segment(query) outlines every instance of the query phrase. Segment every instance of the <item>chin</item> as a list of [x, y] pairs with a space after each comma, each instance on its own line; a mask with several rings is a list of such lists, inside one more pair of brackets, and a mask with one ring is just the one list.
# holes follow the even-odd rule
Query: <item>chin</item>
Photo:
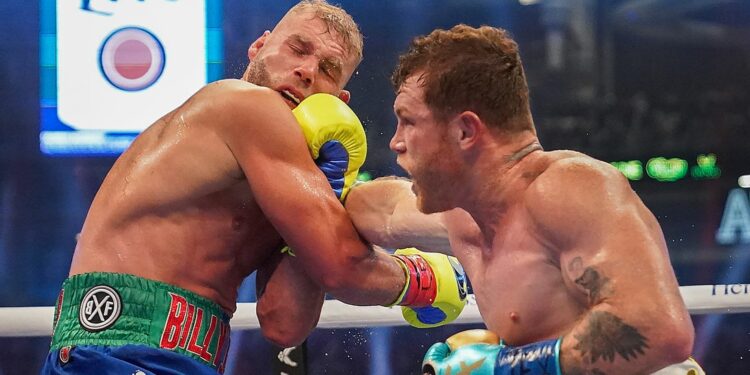
[[430, 199], [425, 199], [423, 195], [417, 195], [417, 207], [419, 211], [425, 214], [430, 214], [442, 212], [452, 209], [452, 207], [449, 207], [444, 201], [442, 202], [438, 199], [428, 200]]

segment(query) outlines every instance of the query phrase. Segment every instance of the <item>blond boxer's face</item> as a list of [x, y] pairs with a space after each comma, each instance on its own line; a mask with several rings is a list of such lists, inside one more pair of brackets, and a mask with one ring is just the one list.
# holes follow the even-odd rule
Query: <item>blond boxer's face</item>
[[291, 108], [295, 108], [299, 101], [312, 94], [322, 92], [338, 96], [347, 103], [349, 94], [343, 88], [351, 76], [358, 62], [356, 57], [348, 53], [340, 37], [335, 30], [331, 29], [311, 11], [301, 11], [296, 13], [291, 13], [284, 17], [272, 32], [267, 31], [251, 45], [248, 54], [250, 62], [243, 78], [252, 83], [268, 87], [280, 92]]

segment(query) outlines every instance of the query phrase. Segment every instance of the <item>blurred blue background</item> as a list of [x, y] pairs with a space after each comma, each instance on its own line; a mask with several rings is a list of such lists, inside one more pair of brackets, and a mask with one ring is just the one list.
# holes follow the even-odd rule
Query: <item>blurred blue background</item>
[[[545, 149], [575, 149], [618, 165], [663, 226], [672, 262], [681, 285], [750, 283], [750, 206], [747, 188], [739, 187], [738, 178], [750, 172], [750, 0], [405, 0], [339, 1], [358, 21], [365, 36], [365, 59], [348, 87], [353, 93], [351, 105], [366, 125], [370, 152], [364, 169], [374, 176], [401, 174], [387, 146], [395, 124], [391, 110], [393, 95], [388, 79], [398, 56], [412, 37], [459, 23], [492, 25], [509, 29], [519, 43], [529, 79], [535, 121]], [[40, 152], [39, 56], [40, 6], [37, 1], [0, 1], [0, 231], [0, 307], [53, 305], [60, 284], [66, 277], [78, 231], [92, 199], [114, 159], [110, 157], [48, 157]], [[462, 325], [424, 331], [408, 328], [316, 330], [308, 341], [308, 371], [314, 374], [417, 374], [425, 348], [454, 332], [473, 327]], [[750, 374], [750, 314], [693, 316], [696, 330], [695, 355], [710, 374]], [[294, 1], [228, 0], [222, 1], [224, 57], [222, 77], [240, 77], [245, 67], [247, 46], [280, 18]], [[255, 331], [234, 332], [228, 374], [272, 374], [276, 351]], [[37, 373], [48, 348], [49, 338], [1, 338], [0, 375]], [[243, 287], [240, 301], [254, 301], [252, 276]], [[725, 238], [717, 240], [716, 233], [723, 226]], [[741, 189], [729, 200], [731, 190]]]

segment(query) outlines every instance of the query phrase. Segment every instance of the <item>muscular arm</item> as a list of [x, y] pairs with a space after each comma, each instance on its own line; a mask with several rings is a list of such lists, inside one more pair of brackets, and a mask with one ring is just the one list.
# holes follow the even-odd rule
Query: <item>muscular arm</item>
[[411, 182], [405, 179], [391, 177], [387, 177], [354, 186], [346, 200], [346, 209], [359, 233], [369, 242], [386, 248], [397, 248], [414, 247], [427, 251], [432, 251], [450, 254], [451, 250], [446, 230], [443, 224], [442, 214], [435, 214], [427, 215], [418, 211], [416, 204], [416, 198], [411, 189]]
[[290, 347], [300, 345], [315, 327], [319, 319], [324, 299], [324, 291], [307, 276], [300, 265], [293, 257], [279, 252], [273, 255], [258, 271], [256, 280], [258, 300], [256, 311], [264, 337], [280, 347]]
[[592, 374], [649, 373], [687, 358], [693, 344], [693, 327], [685, 306], [679, 294], [678, 285], [669, 261], [666, 245], [657, 221], [632, 190], [623, 176], [608, 165], [591, 159], [576, 158], [556, 162], [533, 184], [526, 199], [529, 211], [552, 248], [561, 249], [559, 256], [563, 279], [572, 294], [588, 303], [589, 310], [562, 340], [560, 363], [563, 374]]
[[306, 273], [318, 284], [344, 302], [363, 305], [389, 304], [395, 300], [404, 286], [404, 272], [394, 259], [384, 253], [372, 250], [361, 241], [342, 205], [333, 193], [326, 179], [311, 159], [301, 129], [288, 108], [277, 93], [267, 89], [251, 88], [241, 87], [229, 87], [217, 113], [216, 121], [223, 125], [221, 136], [234, 156], [247, 179], [254, 197], [266, 216], [288, 245], [293, 248]]

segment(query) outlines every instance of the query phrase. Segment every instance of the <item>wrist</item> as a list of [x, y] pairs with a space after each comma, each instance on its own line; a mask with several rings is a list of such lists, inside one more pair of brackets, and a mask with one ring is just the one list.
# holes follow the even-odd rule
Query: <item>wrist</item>
[[562, 338], [557, 338], [533, 343], [518, 347], [507, 347], [502, 349], [497, 356], [494, 375], [509, 375], [514, 374], [523, 369], [530, 375], [561, 375], [559, 355]]
[[391, 255], [404, 271], [405, 277], [405, 283], [404, 287], [399, 295], [392, 305], [397, 305], [415, 307], [421, 307], [430, 306], [434, 301], [437, 294], [437, 285], [433, 271], [427, 261], [423, 258], [417, 255]]

